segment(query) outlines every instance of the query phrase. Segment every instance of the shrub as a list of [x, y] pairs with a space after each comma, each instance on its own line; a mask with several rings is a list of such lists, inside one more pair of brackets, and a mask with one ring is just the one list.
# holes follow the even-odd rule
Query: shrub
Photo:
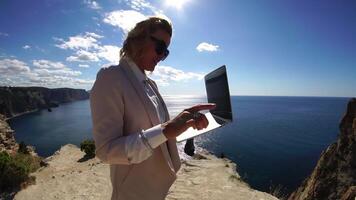
[[19, 163], [23, 164], [27, 168], [30, 173], [36, 171], [39, 167], [40, 169], [40, 164], [42, 159], [40, 157], [36, 157], [29, 154], [17, 153], [17, 154], [13, 156], [13, 160], [17, 163]]
[[29, 173], [33, 172], [40, 167], [40, 157], [34, 157], [29, 154], [18, 153], [14, 155], [9, 155], [6, 151], [0, 153], [0, 190], [2, 191], [13, 188], [18, 187], [22, 184], [30, 180]]
[[95, 157], [95, 144], [93, 140], [84, 140], [80, 145], [80, 149], [86, 153], [86, 156], [91, 157]]
[[18, 152], [21, 153], [25, 154], [29, 154], [29, 149], [28, 151], [27, 146], [22, 140], [19, 145], [19, 147]]

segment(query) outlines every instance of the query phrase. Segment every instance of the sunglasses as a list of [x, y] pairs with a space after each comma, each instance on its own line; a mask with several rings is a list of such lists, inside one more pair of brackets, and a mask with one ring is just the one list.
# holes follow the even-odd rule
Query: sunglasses
[[163, 58], [161, 59], [162, 61], [166, 59], [166, 58], [169, 54], [169, 50], [167, 48], [166, 43], [162, 40], [160, 40], [152, 36], [150, 36], [150, 38], [155, 44], [155, 50], [158, 55], [162, 55], [163, 53]]

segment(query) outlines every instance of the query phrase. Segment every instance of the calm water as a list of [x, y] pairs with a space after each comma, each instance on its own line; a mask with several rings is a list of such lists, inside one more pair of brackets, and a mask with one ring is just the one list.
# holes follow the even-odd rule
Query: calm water
[[[194, 143], [218, 155], [224, 153], [227, 157], [236, 162], [239, 173], [251, 186], [259, 190], [268, 191], [270, 186], [283, 185], [288, 192], [298, 186], [306, 176], [310, 174], [323, 150], [336, 139], [338, 132], [338, 125], [341, 118], [346, 109], [348, 98], [291, 97], [259, 97], [233, 96], [232, 101], [234, 120], [232, 124], [197, 138]], [[51, 155], [63, 145], [69, 143], [79, 145], [82, 140], [92, 138], [91, 131], [92, 127], [89, 104], [89, 100], [64, 104], [50, 112], [45, 110], [18, 117], [9, 121], [10, 125], [16, 132], [16, 139], [35, 146], [38, 154], [45, 157]], [[189, 106], [206, 101], [205, 98], [186, 96], [166, 96], [165, 100], [172, 117]]]

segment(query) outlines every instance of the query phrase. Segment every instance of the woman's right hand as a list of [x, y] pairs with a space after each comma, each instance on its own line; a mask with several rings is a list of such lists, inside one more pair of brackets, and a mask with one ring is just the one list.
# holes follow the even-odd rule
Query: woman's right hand
[[191, 127], [200, 130], [207, 127], [208, 125], [208, 121], [204, 114], [199, 113], [199, 111], [204, 110], [213, 109], [217, 106], [216, 105], [212, 103], [207, 103], [203, 104], [199, 104], [185, 110], [175, 117], [175, 118], [164, 123], [162, 125], [163, 134], [169, 139], [174, 139], [186, 130]]

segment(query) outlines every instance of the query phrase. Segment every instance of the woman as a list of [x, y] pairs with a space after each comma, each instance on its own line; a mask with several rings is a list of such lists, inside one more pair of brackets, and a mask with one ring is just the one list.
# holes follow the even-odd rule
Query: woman
[[101, 69], [98, 73], [96, 80], [90, 93], [90, 102], [93, 124], [93, 132], [96, 148], [96, 156], [104, 162], [110, 164], [110, 175], [113, 188], [112, 199], [146, 199], [151, 200], [164, 199], [170, 187], [176, 178], [176, 174], [180, 167], [180, 160], [177, 149], [175, 138], [190, 127], [200, 130], [208, 125], [208, 121], [204, 115], [197, 113], [201, 110], [214, 108], [214, 104], [200, 104], [187, 109], [170, 121], [167, 109], [154, 81], [145, 76], [145, 71], [153, 71], [158, 62], [165, 59], [169, 53], [168, 48], [172, 34], [172, 28], [169, 22], [161, 18], [152, 17], [139, 23], [129, 32], [120, 52], [121, 57], [119, 65]]

